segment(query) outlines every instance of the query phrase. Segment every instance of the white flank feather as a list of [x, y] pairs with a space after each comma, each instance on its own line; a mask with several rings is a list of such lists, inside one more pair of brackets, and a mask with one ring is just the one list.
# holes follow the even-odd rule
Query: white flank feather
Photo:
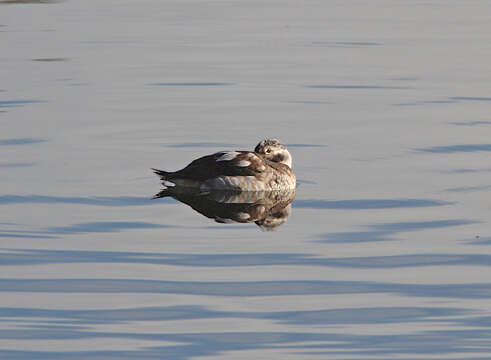
[[246, 160], [242, 160], [240, 161], [236, 164], [236, 166], [241, 167], [246, 167], [250, 165], [252, 163]]
[[250, 215], [248, 213], [240, 212], [238, 214], [237, 212], [237, 217], [242, 220], [246, 220], [250, 218]]
[[217, 162], [224, 161], [229, 161], [234, 159], [239, 153], [235, 151], [230, 151], [232, 152], [227, 152], [225, 153], [216, 160]]

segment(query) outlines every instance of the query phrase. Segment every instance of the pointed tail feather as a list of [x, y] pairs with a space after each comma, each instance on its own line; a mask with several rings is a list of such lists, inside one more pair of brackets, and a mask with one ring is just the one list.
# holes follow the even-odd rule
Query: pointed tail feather
[[172, 197], [172, 191], [167, 188], [163, 189], [160, 192], [155, 195], [154, 195], [152, 199], [155, 199], [168, 197]]
[[153, 171], [159, 176], [161, 180], [163, 185], [169, 187], [173, 187], [177, 185], [173, 182], [168, 180], [173, 176], [171, 175], [176, 174], [172, 172], [168, 172], [161, 170], [152, 168]]
[[161, 170], [153, 168], [152, 169], [156, 175], [157, 174], [162, 180], [168, 179], [167, 178], [171, 173], [172, 172], [168, 172]]

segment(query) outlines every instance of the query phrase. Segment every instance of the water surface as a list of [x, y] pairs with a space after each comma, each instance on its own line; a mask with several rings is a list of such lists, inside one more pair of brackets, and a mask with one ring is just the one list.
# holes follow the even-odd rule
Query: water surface
[[[0, 358], [5, 359], [407, 359], [491, 359], [491, 236], [489, 195], [491, 191], [489, 59], [489, 5], [486, 1], [408, 2], [252, 2], [148, 1], [144, 2], [96, 1], [0, 1], [0, 25], [4, 51], [0, 56], [0, 186]], [[272, 201], [270, 219], [243, 216], [256, 209], [250, 199], [227, 203], [225, 197], [197, 203], [187, 198], [152, 198], [162, 187], [150, 168], [178, 170], [197, 157], [223, 150], [250, 150], [265, 137], [279, 137], [289, 146], [299, 185], [293, 203], [280, 209]], [[223, 207], [236, 211], [227, 218]]]

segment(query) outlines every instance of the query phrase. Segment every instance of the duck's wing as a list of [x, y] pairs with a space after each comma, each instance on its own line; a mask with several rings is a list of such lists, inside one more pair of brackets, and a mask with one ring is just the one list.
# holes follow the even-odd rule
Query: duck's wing
[[205, 156], [195, 160], [182, 170], [169, 174], [166, 178], [169, 180], [180, 178], [202, 181], [220, 176], [254, 176], [265, 171], [268, 165], [262, 157], [253, 152], [243, 151], [229, 151], [225, 152], [219, 152], [211, 155]]

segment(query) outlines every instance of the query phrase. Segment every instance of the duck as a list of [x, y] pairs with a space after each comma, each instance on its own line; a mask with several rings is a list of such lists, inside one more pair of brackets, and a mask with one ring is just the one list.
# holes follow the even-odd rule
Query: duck
[[184, 168], [178, 171], [172, 172], [151, 168], [159, 176], [164, 186], [168, 187], [185, 188], [206, 192], [217, 190], [236, 191], [279, 191], [296, 189], [296, 178], [292, 168], [292, 157], [286, 146], [277, 139], [266, 139], [259, 142], [253, 151], [222, 151], [196, 159]]

